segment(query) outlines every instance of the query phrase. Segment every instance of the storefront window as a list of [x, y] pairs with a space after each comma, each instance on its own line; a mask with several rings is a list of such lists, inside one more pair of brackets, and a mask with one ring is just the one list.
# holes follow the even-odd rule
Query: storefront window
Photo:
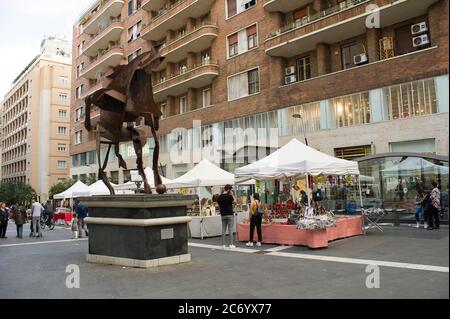
[[335, 116], [336, 125], [338, 128], [342, 127], [355, 126], [369, 123], [371, 122], [370, 113], [370, 108], [369, 95], [367, 91], [363, 93], [331, 99], [331, 102]]
[[[422, 156], [419, 154], [416, 156], [400, 156], [392, 157], [388, 156], [365, 160], [363, 159], [359, 161], [359, 166], [362, 177], [361, 181], [364, 201], [364, 205], [368, 207], [381, 207], [387, 209], [398, 209], [403, 213], [399, 216], [401, 221], [415, 223], [415, 197], [419, 188], [424, 189], [426, 193], [432, 189], [431, 182], [436, 181], [441, 189], [441, 219], [448, 221], [448, 190], [449, 186], [448, 173], [448, 160], [440, 160], [436, 158]], [[388, 216], [388, 218], [393, 218], [393, 216]]]

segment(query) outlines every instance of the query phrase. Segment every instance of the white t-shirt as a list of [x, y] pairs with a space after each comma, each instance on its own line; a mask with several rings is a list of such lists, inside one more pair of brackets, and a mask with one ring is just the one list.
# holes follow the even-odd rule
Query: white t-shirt
[[32, 216], [35, 217], [40, 217], [42, 212], [43, 208], [41, 204], [37, 202], [36, 202], [34, 203], [33, 203], [31, 208], [32, 212]]

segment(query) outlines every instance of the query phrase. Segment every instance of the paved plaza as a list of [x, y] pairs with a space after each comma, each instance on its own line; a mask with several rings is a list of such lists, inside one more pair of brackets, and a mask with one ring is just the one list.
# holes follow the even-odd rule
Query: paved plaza
[[[384, 234], [372, 229], [366, 235], [331, 242], [327, 249], [312, 250], [305, 247], [297, 247], [266, 245], [248, 248], [240, 242], [234, 250], [222, 250], [220, 237], [201, 240], [192, 239], [189, 243], [192, 263], [149, 269], [130, 268], [86, 263], [85, 259], [89, 244], [86, 239], [70, 240], [70, 229], [59, 227], [52, 231], [44, 230], [44, 237], [39, 239], [29, 238], [29, 227], [25, 227], [24, 240], [15, 239], [15, 227], [11, 223], [7, 234], [8, 238], [0, 240], [0, 261], [3, 269], [7, 271], [0, 278], [0, 298], [183, 298], [242, 298], [249, 299], [260, 298], [281, 299], [316, 298], [449, 298], [449, 232], [447, 227], [431, 231], [404, 226], [398, 227], [384, 227]], [[71, 264], [78, 265], [80, 270], [80, 289], [67, 289], [66, 284], [66, 267]], [[365, 271], [368, 264], [378, 265], [380, 270], [380, 288], [366, 288], [366, 279], [370, 274]]]

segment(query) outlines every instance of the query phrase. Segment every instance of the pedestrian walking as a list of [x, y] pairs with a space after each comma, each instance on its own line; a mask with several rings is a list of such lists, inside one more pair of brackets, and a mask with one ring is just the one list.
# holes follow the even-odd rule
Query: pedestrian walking
[[23, 226], [25, 223], [27, 218], [26, 211], [25, 207], [22, 205], [14, 205], [12, 209], [13, 211], [13, 216], [16, 226], [17, 234], [17, 238], [23, 238]]
[[30, 233], [30, 237], [42, 237], [42, 234], [40, 224], [40, 219], [44, 209], [42, 205], [34, 199], [33, 199], [31, 207], [32, 215], [32, 232]]
[[50, 200], [48, 200], [45, 205], [44, 207], [46, 216], [47, 216], [47, 222], [46, 224], [50, 227], [51, 224], [53, 219], [54, 219], [54, 208]]
[[420, 228], [420, 221], [422, 217], [424, 219], [424, 223], [426, 223], [426, 221], [424, 217], [424, 207], [423, 202], [425, 198], [424, 192], [422, 188], [419, 188], [417, 192], [417, 194], [415, 198], [415, 214], [416, 224], [416, 228]]
[[250, 213], [249, 211], [250, 217], [250, 231], [249, 242], [245, 245], [251, 248], [254, 244], [254, 232], [255, 226], [257, 230], [258, 240], [256, 243], [256, 246], [261, 246], [262, 238], [262, 224], [263, 210], [261, 206], [260, 198], [258, 193], [256, 193], [252, 195], [253, 199], [250, 208]]
[[225, 241], [226, 231], [228, 227], [229, 239], [229, 248], [233, 248], [237, 247], [233, 244], [234, 230], [233, 231], [234, 226], [234, 216], [233, 205], [238, 203], [237, 201], [231, 185], [226, 185], [223, 193], [219, 196], [217, 200], [220, 210], [221, 217], [222, 223], [222, 245], [224, 249], [226, 248]]
[[4, 202], [0, 202], [0, 225], [1, 223], [0, 230], [0, 238], [7, 238], [6, 236], [7, 226], [8, 228], [9, 214], [7, 208], [6, 210], [6, 205]]
[[86, 236], [88, 236], [88, 232], [85, 228], [86, 224], [84, 220], [88, 215], [88, 208], [80, 203], [79, 200], [75, 200], [75, 209], [74, 209], [77, 215], [78, 233], [78, 238], [82, 238], [83, 236], [83, 231], [85, 232]]
[[77, 214], [75, 213], [73, 213], [72, 218], [72, 223], [71, 227], [72, 233], [72, 239], [77, 239], [78, 237], [78, 221]]
[[440, 227], [440, 218], [439, 214], [440, 204], [440, 191], [436, 182], [434, 180], [431, 184], [433, 188], [430, 194], [430, 196], [428, 208], [428, 230], [439, 229]]

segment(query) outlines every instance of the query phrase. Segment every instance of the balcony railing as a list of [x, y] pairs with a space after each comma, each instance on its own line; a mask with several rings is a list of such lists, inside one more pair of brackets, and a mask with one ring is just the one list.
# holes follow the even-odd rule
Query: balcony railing
[[217, 27], [217, 25], [209, 21], [203, 21], [201, 25], [197, 26], [196, 26], [190, 31], [186, 33], [177, 35], [172, 41], [164, 43], [161, 47], [160, 50], [161, 50], [182, 39], [187, 37], [200, 29], [204, 27]]
[[173, 10], [173, 9], [177, 7], [188, 0], [179, 0], [177, 1], [163, 9], [159, 11], [157, 15], [151, 19], [150, 20], [148, 24], [149, 25], [153, 24], [156, 20]]
[[154, 89], [158, 86], [168, 82], [176, 78], [194, 71], [202, 67], [207, 66], [215, 66], [219, 65], [215, 62], [207, 61], [203, 61], [201, 64], [197, 65], [194, 64], [193, 66], [189, 68], [188, 67], [182, 68], [178, 68], [180, 69], [176, 72], [166, 77], [154, 84]]
[[306, 16], [302, 19], [292, 23], [286, 25], [282, 27], [273, 33], [269, 33], [265, 39], [270, 39], [279, 36], [283, 34], [303, 27], [304, 26], [312, 23], [327, 17], [349, 9], [350, 9], [363, 3], [369, 2], [371, 0], [348, 0], [338, 5], [330, 8], [313, 15]]
[[98, 36], [105, 32], [112, 24], [120, 22], [123, 22], [123, 20], [117, 18], [113, 18], [106, 26], [99, 29], [95, 34], [91, 35], [90, 40], [85, 46], [85, 47], [84, 51], [97, 41]]

